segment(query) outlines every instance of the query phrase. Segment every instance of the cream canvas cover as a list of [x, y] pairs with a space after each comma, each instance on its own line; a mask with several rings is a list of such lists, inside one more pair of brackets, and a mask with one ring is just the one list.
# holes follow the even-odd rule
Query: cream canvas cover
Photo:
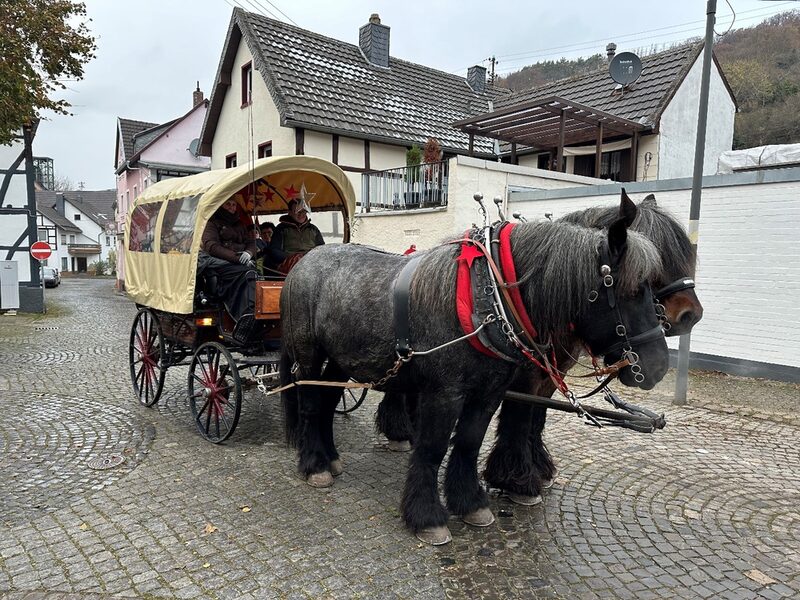
[[342, 170], [331, 162], [311, 156], [267, 157], [232, 169], [218, 169], [187, 177], [164, 180], [148, 188], [131, 206], [126, 219], [125, 248], [126, 287], [128, 294], [136, 303], [173, 313], [188, 314], [193, 311], [197, 261], [203, 231], [207, 222], [218, 208], [229, 198], [235, 198], [246, 215], [286, 213], [288, 201], [302, 196], [314, 211], [340, 210], [344, 217], [344, 242], [349, 241], [350, 220], [355, 210], [355, 195], [352, 185]]

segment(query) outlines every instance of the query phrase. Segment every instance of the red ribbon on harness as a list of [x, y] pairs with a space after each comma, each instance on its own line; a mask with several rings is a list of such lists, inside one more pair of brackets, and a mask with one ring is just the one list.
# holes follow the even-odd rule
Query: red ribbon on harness
[[500, 257], [501, 267], [510, 297], [520, 319], [520, 324], [530, 336], [532, 340], [538, 336], [537, 332], [531, 321], [523, 303], [519, 287], [510, 285], [516, 283], [517, 279], [510, 241], [511, 232], [516, 225], [515, 223], [509, 223], [500, 230]]
[[[461, 245], [461, 252], [456, 259], [458, 263], [456, 298], [456, 310], [459, 321], [465, 334], [473, 333], [476, 329], [472, 321], [473, 309], [473, 302], [470, 275], [470, 269], [474, 260], [485, 255], [470, 241], [467, 232]], [[467, 338], [467, 340], [477, 351], [497, 359], [496, 354], [487, 348], [478, 340], [476, 336]]]

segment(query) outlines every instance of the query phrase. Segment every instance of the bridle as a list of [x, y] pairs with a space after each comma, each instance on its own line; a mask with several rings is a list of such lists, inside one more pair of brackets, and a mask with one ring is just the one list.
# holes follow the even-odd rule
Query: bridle
[[671, 327], [666, 315], [666, 310], [663, 301], [667, 298], [672, 295], [686, 290], [695, 288], [695, 283], [692, 278], [682, 277], [662, 287], [653, 293], [657, 316], [665, 331], [669, 331]]
[[[633, 336], [628, 336], [628, 329], [623, 318], [616, 295], [614, 283], [614, 274], [617, 262], [612, 260], [607, 244], [603, 242], [599, 249], [602, 264], [600, 268], [602, 279], [602, 285], [606, 292], [604, 295], [610, 312], [615, 315], [616, 319], [615, 331], [620, 340], [605, 347], [593, 354], [605, 356], [621, 350], [621, 359], [610, 367], [618, 371], [623, 366], [630, 366], [634, 379], [638, 383], [642, 383], [645, 378], [639, 363], [639, 356], [633, 349], [634, 345], [645, 344], [662, 338], [664, 334], [661, 318], [656, 326]], [[589, 293], [588, 301], [593, 304], [598, 301], [601, 295], [596, 289]], [[642, 286], [644, 294], [648, 295], [652, 294], [649, 284], [643, 283]]]

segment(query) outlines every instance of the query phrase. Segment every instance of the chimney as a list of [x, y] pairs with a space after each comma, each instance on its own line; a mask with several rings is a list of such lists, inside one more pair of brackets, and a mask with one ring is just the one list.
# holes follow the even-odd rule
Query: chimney
[[468, 68], [467, 82], [470, 87], [475, 93], [482, 94], [486, 91], [486, 75], [487, 71], [486, 67], [476, 65]]
[[607, 59], [609, 63], [613, 58], [614, 58], [617, 46], [614, 42], [607, 44], [606, 49]]
[[381, 24], [379, 14], [373, 13], [370, 17], [368, 23], [359, 29], [359, 45], [367, 60], [372, 64], [383, 67], [389, 67], [389, 39], [390, 27]]
[[197, 85], [196, 89], [193, 93], [192, 100], [193, 98], [193, 108], [199, 104], [204, 101], [204, 96], [203, 92], [199, 89], [199, 81], [197, 81]]

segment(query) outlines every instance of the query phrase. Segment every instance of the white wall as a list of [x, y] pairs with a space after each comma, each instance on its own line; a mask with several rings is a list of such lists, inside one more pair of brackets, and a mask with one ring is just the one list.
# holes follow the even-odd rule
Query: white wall
[[[722, 176], [704, 179], [699, 234], [696, 291], [704, 307], [704, 317], [692, 332], [691, 351], [699, 353], [800, 368], [800, 355], [795, 351], [800, 345], [800, 313], [795, 305], [800, 293], [800, 253], [797, 246], [797, 232], [800, 228], [800, 169], [795, 169], [797, 181], [716, 187], [708, 187], [712, 181]], [[619, 193], [609, 195], [540, 200], [512, 203], [512, 209], [531, 215], [539, 215], [546, 211], [553, 212], [556, 218], [568, 212], [591, 206], [619, 203]], [[654, 192], [659, 205], [666, 208], [684, 224], [688, 222], [690, 189]], [[641, 200], [647, 192], [629, 193], [635, 201]], [[677, 349], [677, 340], [670, 338], [670, 346]]]
[[[660, 134], [658, 158], [658, 179], [668, 179], [692, 176], [693, 169], [702, 66], [702, 53], [698, 58], [662, 115], [659, 126]], [[712, 64], [710, 85], [704, 168], [703, 173], [707, 175], [715, 173], [719, 156], [722, 152], [730, 150], [732, 146], [735, 110], [735, 106], [715, 64]]]
[[[23, 232], [27, 231], [28, 223], [26, 214], [1, 214], [0, 219], [0, 246], [12, 246]], [[27, 190], [26, 177], [23, 173], [11, 177], [10, 184], [5, 196], [2, 200], [2, 207], [27, 208]], [[19, 156], [24, 147], [21, 139], [7, 146], [0, 145], [0, 169], [8, 169]], [[30, 282], [29, 253], [26, 251], [16, 251], [12, 259], [18, 263], [18, 276], [21, 282]], [[0, 260], [6, 260], [8, 250], [1, 250], [0, 255]], [[25, 170], [24, 160], [18, 165], [18, 169]], [[27, 237], [22, 244], [26, 249], [28, 245]], [[4, 178], [0, 177], [0, 182]]]
[[231, 73], [231, 83], [226, 92], [212, 144], [211, 169], [225, 168], [225, 156], [236, 152], [239, 165], [247, 163], [250, 149], [249, 115], [252, 109], [253, 138], [252, 145], [254, 157], [259, 144], [272, 140], [273, 155], [295, 155], [295, 134], [293, 128], [281, 127], [279, 114], [263, 79], [257, 71], [253, 70], [252, 87], [252, 103], [250, 107], [241, 108], [241, 67], [252, 59], [252, 55], [243, 38], [238, 49]]
[[481, 192], [493, 221], [498, 217], [493, 200], [495, 196], [506, 198], [510, 186], [534, 189], [551, 189], [596, 184], [601, 180], [460, 156], [449, 160], [448, 195], [448, 207], [441, 208], [365, 213], [355, 215], [353, 242], [377, 246], [395, 252], [402, 252], [414, 243], [420, 250], [432, 247], [445, 239], [460, 235], [474, 223], [483, 223], [473, 194]]

